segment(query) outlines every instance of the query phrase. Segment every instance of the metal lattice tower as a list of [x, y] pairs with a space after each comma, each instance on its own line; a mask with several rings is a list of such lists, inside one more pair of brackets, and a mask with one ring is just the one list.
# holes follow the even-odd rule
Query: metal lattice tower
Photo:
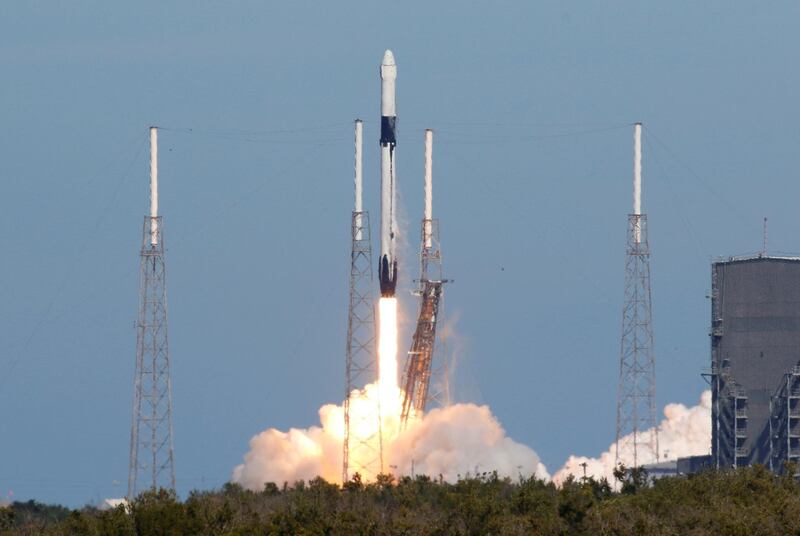
[[659, 454], [655, 399], [655, 360], [653, 350], [653, 342], [650, 273], [650, 253], [647, 230], [647, 216], [641, 213], [641, 123], [635, 123], [634, 128], [634, 210], [628, 217], [628, 223], [625, 271], [625, 296], [623, 310], [617, 409], [616, 454], [615, 463], [634, 467], [658, 461]]
[[369, 398], [363, 395], [363, 388], [377, 379], [377, 371], [373, 273], [369, 213], [362, 210], [362, 121], [355, 120], [355, 209], [352, 213], [351, 226], [352, 239], [348, 325], [346, 355], [346, 388], [344, 404], [343, 479], [346, 483], [356, 472], [365, 480], [373, 480], [383, 469], [380, 409], [378, 397]]
[[447, 281], [442, 276], [442, 263], [438, 220], [432, 218], [432, 132], [429, 128], [425, 133], [425, 217], [422, 221], [421, 230], [421, 273], [419, 284], [420, 307], [417, 324], [408, 356], [403, 379], [403, 398], [401, 420], [404, 426], [411, 414], [422, 415], [429, 403], [442, 407], [449, 404], [449, 393], [448, 370], [446, 356], [440, 340], [436, 336], [437, 323], [441, 317], [443, 286]]
[[133, 413], [131, 433], [128, 498], [132, 499], [142, 490], [163, 488], [175, 490], [172, 418], [172, 399], [170, 373], [170, 360], [167, 331], [166, 273], [164, 257], [163, 220], [158, 214], [157, 163], [157, 129], [153, 126], [150, 130], [151, 152], [151, 215], [144, 218], [143, 241], [140, 257], [140, 293], [137, 326], [137, 348], [134, 387]]

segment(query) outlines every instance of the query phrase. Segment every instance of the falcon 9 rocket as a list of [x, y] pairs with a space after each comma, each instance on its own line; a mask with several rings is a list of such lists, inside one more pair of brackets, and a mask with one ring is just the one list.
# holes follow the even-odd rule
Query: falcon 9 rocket
[[379, 263], [378, 267], [381, 297], [394, 297], [397, 278], [397, 262], [395, 249], [396, 229], [397, 225], [395, 210], [396, 197], [395, 192], [396, 168], [395, 170], [396, 123], [395, 86], [397, 74], [397, 69], [394, 57], [391, 51], [387, 50], [384, 55], [380, 69], [381, 81], [381, 136], [380, 140], [381, 152], [381, 246]]

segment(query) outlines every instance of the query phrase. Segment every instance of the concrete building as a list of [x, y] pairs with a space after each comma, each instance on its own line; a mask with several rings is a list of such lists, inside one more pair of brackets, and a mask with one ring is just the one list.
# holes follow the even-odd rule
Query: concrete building
[[711, 328], [712, 442], [712, 467], [727, 468], [761, 464], [779, 472], [784, 471], [785, 462], [800, 460], [800, 324], [800, 258], [761, 255], [718, 260], [712, 264]]

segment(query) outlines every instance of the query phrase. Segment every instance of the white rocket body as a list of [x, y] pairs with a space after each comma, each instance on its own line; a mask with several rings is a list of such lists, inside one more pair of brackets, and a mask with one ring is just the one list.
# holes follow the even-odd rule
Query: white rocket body
[[395, 86], [397, 75], [397, 69], [392, 51], [386, 50], [380, 69], [381, 79], [381, 136], [380, 140], [381, 152], [381, 246], [378, 270], [381, 296], [394, 296], [397, 278], [397, 263], [395, 246], [397, 225], [395, 209], [396, 196], [395, 191], [396, 169], [395, 164], [396, 124]]

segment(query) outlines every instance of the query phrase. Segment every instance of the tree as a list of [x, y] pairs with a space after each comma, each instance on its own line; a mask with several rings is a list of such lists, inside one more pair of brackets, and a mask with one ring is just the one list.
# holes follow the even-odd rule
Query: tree
[[155, 491], [146, 491], [139, 495], [131, 504], [131, 509], [137, 536], [181, 536], [189, 533], [186, 513], [183, 505], [178, 501], [174, 491], [163, 489]]

